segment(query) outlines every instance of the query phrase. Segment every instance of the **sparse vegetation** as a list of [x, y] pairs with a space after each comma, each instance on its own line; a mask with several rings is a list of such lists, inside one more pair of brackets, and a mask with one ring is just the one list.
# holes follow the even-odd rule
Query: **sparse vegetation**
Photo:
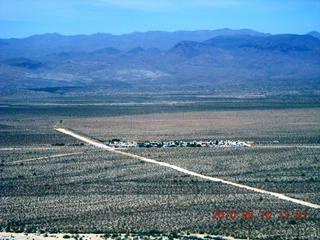
[[[60, 124], [97, 139], [125, 138], [129, 141], [140, 139], [154, 139], [158, 141], [174, 139], [190, 140], [195, 139], [242, 139], [255, 141], [252, 148], [136, 148], [125, 150], [138, 155], [169, 163], [200, 173], [276, 192], [319, 204], [320, 200], [317, 194], [319, 187], [319, 148], [315, 147], [319, 142], [319, 108], [300, 108], [272, 109], [271, 105], [266, 109], [227, 108], [223, 110], [199, 102], [199, 109], [191, 110], [192, 106], [183, 105], [178, 108], [160, 104], [156, 111], [164, 111], [159, 114], [147, 106], [133, 106], [100, 107], [100, 111], [94, 116], [91, 106], [58, 110], [54, 108], [45, 109], [30, 105], [27, 111], [7, 108], [1, 116], [3, 125], [0, 125], [0, 144], [1, 172], [0, 179], [1, 215], [0, 226], [8, 231], [21, 232], [32, 232], [42, 230], [51, 234], [62, 232], [69, 236], [78, 232], [94, 232], [103, 236], [123, 239], [126, 233], [134, 233], [138, 236], [149, 236], [175, 238], [185, 233], [193, 239], [192, 233], [199, 233], [257, 238], [289, 236], [313, 239], [316, 235], [319, 228], [319, 211], [246, 190], [214, 182], [207, 181], [142, 161], [98, 149], [55, 131], [52, 126], [60, 120], [63, 114], [63, 120]], [[258, 216], [261, 210], [271, 209], [275, 217], [269, 220], [259, 218], [250, 220], [236, 219], [211, 220], [211, 212], [215, 209], [224, 210], [233, 209], [240, 215], [243, 210], [251, 209]], [[306, 209], [308, 218], [296, 220], [293, 215], [287, 220], [278, 218], [278, 212], [283, 209], [294, 213], [296, 209]], [[64, 146], [53, 146], [57, 143], [64, 143]]]

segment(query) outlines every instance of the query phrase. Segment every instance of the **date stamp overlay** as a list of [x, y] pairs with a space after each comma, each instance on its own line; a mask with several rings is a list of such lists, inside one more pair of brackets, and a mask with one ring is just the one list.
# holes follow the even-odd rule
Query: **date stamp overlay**
[[212, 213], [211, 218], [213, 220], [221, 220], [225, 219], [234, 220], [239, 219], [248, 220], [259, 219], [263, 220], [280, 219], [288, 220], [292, 219], [299, 220], [303, 219], [307, 219], [307, 214], [306, 210], [298, 210], [292, 211], [286, 210], [282, 210], [275, 212], [274, 212], [270, 210], [262, 210], [259, 212], [255, 212], [252, 210], [244, 210], [240, 212], [238, 212], [235, 210], [218, 210], [216, 209], [211, 212]]

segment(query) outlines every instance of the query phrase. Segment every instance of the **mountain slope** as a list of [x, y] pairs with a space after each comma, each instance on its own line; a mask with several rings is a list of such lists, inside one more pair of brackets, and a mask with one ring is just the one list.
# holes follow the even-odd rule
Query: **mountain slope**
[[205, 30], [199, 31], [183, 31], [171, 32], [155, 31], [142, 33], [140, 32], [130, 33], [132, 34], [115, 35], [100, 33], [88, 35], [63, 36], [57, 33], [51, 34], [36, 35], [21, 39], [0, 39], [0, 60], [4, 60], [10, 58], [24, 57], [28, 58], [44, 56], [53, 53], [58, 54], [61, 52], [88, 52], [111, 47], [119, 49], [123, 51], [128, 51], [131, 49], [139, 47], [146, 49], [153, 48], [157, 48], [161, 50], [166, 50], [179, 42], [184, 40], [199, 41], [203, 41], [221, 35], [231, 36], [241, 34], [247, 34], [253, 36], [268, 36], [268, 34], [261, 33], [251, 30], [245, 29], [239, 30], [221, 29], [212, 31]]
[[[204, 86], [213, 88], [219, 84], [230, 86], [240, 85], [244, 86], [255, 85], [261, 82], [270, 83], [269, 89], [275, 89], [279, 87], [275, 81], [285, 81], [293, 85], [283, 84], [282, 87], [298, 89], [307, 82], [313, 91], [318, 91], [320, 76], [320, 40], [310, 35], [296, 35], [292, 34], [274, 35], [267, 35], [248, 30], [233, 31], [228, 29], [214, 31], [179, 32], [171, 33], [162, 32], [134, 33], [124, 37], [117, 42], [114, 35], [106, 34], [98, 34], [90, 36], [78, 36], [66, 37], [58, 34], [41, 36], [34, 36], [27, 39], [0, 40], [1, 55], [0, 70], [1, 88], [25, 88], [29, 89], [65, 87], [83, 87], [87, 89], [108, 88], [135, 88], [144, 91], [149, 86], [162, 86], [169, 85], [171, 89], [183, 86], [196, 87]], [[176, 39], [186, 38], [173, 44], [169, 48], [163, 51], [163, 46]], [[223, 35], [198, 41], [193, 39], [202, 38], [219, 33]], [[169, 36], [169, 40], [163, 43], [161, 36]], [[124, 42], [122, 48], [117, 48], [119, 44]], [[33, 43], [32, 47], [27, 47]], [[116, 44], [112, 45], [113, 40]]]

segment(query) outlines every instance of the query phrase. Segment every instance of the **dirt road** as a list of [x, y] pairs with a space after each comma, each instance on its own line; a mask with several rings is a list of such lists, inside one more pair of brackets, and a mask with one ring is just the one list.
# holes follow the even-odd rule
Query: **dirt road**
[[13, 163], [17, 163], [26, 162], [38, 160], [47, 159], [61, 157], [67, 156], [78, 155], [83, 154], [83, 152], [76, 152], [74, 153], [57, 154], [44, 157], [40, 157], [36, 158], [24, 159], [10, 162]]
[[232, 182], [217, 178], [206, 176], [180, 167], [167, 163], [163, 162], [159, 162], [155, 160], [143, 157], [133, 154], [116, 150], [104, 144], [86, 137], [67, 129], [61, 128], [57, 128], [56, 130], [63, 133], [71, 136], [88, 143], [98, 147], [103, 148], [107, 150], [141, 160], [152, 163], [156, 164], [176, 170], [183, 173], [201, 178], [212, 181], [216, 182], [220, 182], [226, 184], [250, 190], [264, 194], [267, 194], [278, 198], [284, 200], [299, 204], [316, 209], [320, 209], [320, 205], [292, 198], [280, 193], [272, 192], [261, 189], [256, 188], [245, 185]]

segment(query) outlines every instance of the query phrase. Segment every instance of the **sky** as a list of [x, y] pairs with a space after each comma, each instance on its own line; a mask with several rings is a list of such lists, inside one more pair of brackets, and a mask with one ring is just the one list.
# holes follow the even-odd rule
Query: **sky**
[[248, 28], [261, 32], [275, 34], [288, 33], [305, 34], [311, 31], [320, 31], [320, 0], [0, 0], [0, 38], [22, 38], [37, 34], [52, 33], [59, 33], [63, 35], [92, 34], [99, 32], [118, 35], [136, 32], [143, 32], [160, 30], [172, 32], [182, 30], [192, 31], [197, 30], [214, 30], [223, 28], [238, 29]]

